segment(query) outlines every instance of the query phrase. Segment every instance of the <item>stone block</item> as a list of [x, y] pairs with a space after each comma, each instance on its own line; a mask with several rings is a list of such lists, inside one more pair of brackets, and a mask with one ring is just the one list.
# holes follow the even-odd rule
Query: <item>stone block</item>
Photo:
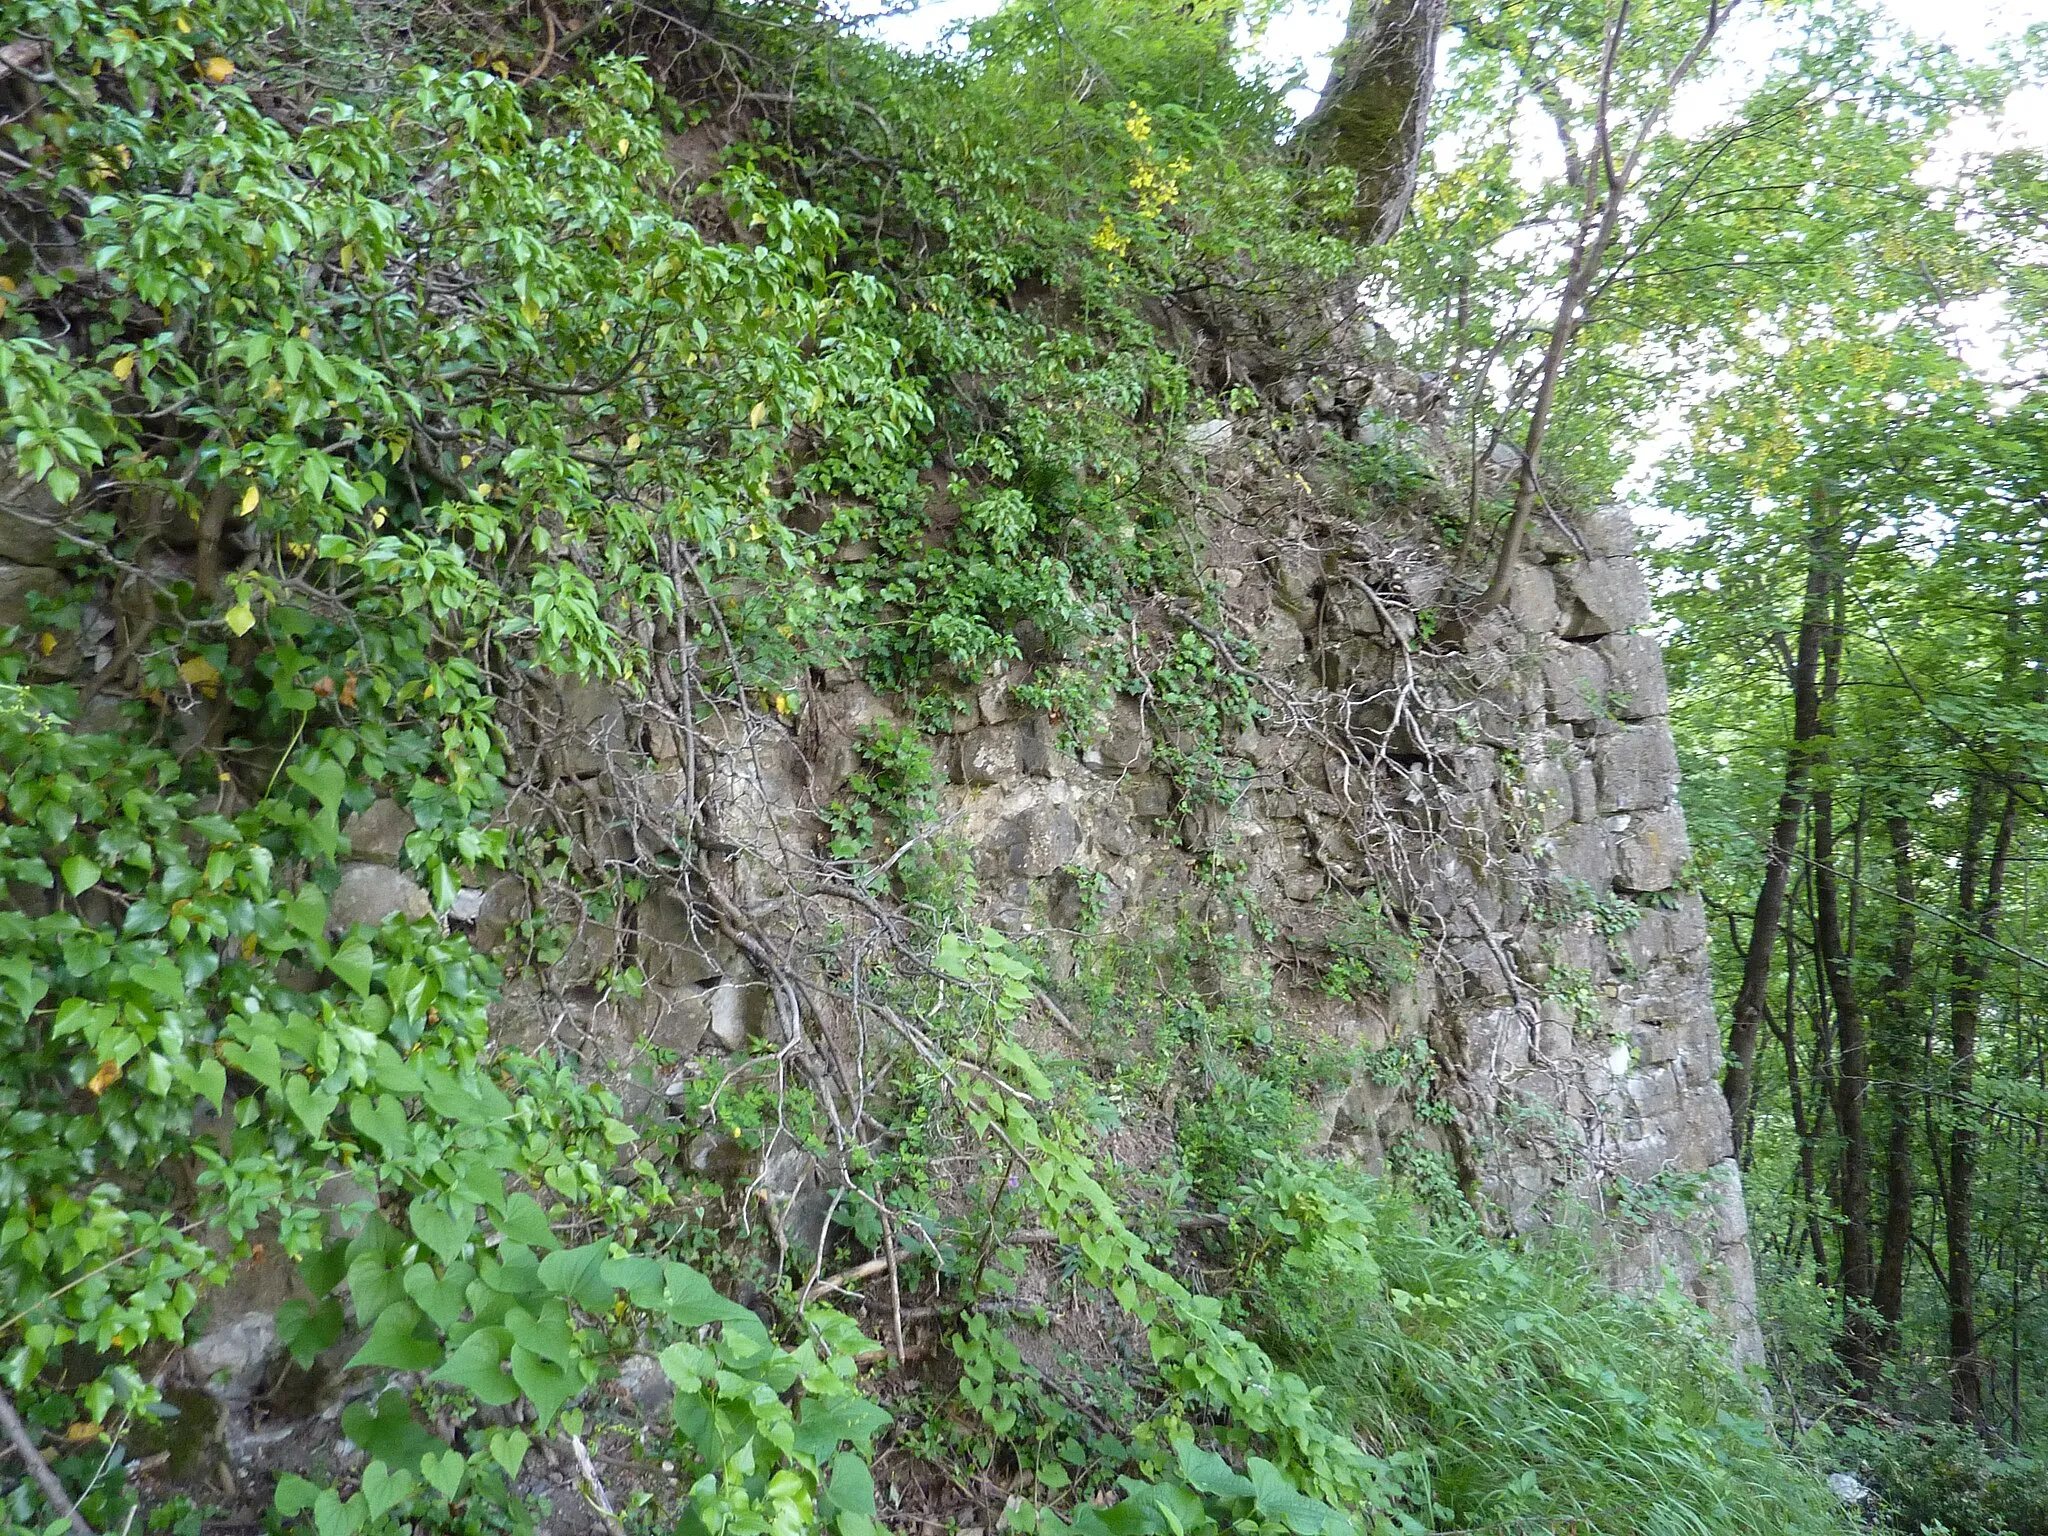
[[26, 626], [31, 622], [30, 599], [33, 594], [54, 592], [64, 585], [62, 576], [58, 572], [43, 567], [22, 565], [0, 559], [0, 628]]
[[969, 732], [960, 740], [957, 761], [959, 782], [969, 785], [993, 785], [1006, 783], [1016, 778], [1021, 769], [1023, 726], [1011, 723], [986, 727]]
[[1552, 834], [1573, 820], [1574, 802], [1570, 773], [1564, 764], [1546, 758], [1533, 766], [1525, 777], [1522, 794], [1528, 807], [1536, 816], [1543, 831]]
[[1642, 634], [1613, 634], [1600, 639], [1593, 647], [1606, 668], [1605, 695], [1606, 710], [1622, 720], [1634, 721], [1663, 715], [1668, 707], [1668, 693], [1660, 645], [1653, 636]]
[[12, 453], [7, 453], [5, 466], [0, 468], [0, 560], [25, 566], [47, 566], [57, 562], [59, 541], [57, 526], [64, 519], [64, 510], [41, 484], [33, 483], [12, 473]]
[[350, 858], [358, 862], [396, 866], [402, 853], [405, 838], [417, 828], [410, 812], [393, 799], [380, 797], [363, 811], [350, 817], [341, 830], [350, 843]]
[[1555, 837], [1550, 861], [1559, 873], [1571, 879], [1581, 881], [1599, 894], [1612, 890], [1615, 868], [1613, 846], [1604, 828], [1597, 823], [1573, 823]]
[[328, 929], [338, 937], [357, 924], [376, 927], [395, 913], [411, 918], [424, 920], [433, 914], [427, 893], [414, 881], [393, 868], [378, 864], [352, 863], [345, 866], [329, 904]]
[[1617, 887], [1626, 891], [1648, 893], [1669, 889], [1689, 856], [1690, 849], [1682, 812], [1675, 806], [1671, 806], [1636, 815], [1616, 845]]
[[1678, 764], [1673, 739], [1664, 725], [1634, 725], [1599, 739], [1593, 756], [1600, 814], [1604, 815], [1650, 809], [1670, 802], [1678, 785]]
[[1632, 558], [1604, 557], [1572, 562], [1562, 567], [1565, 614], [1563, 633], [1567, 639], [1590, 639], [1638, 627], [1648, 621], [1652, 613], [1640, 565]]
[[1609, 680], [1609, 669], [1605, 658], [1596, 648], [1580, 644], [1551, 646], [1542, 657], [1542, 669], [1548, 713], [1555, 720], [1575, 723], [1594, 719], [1604, 712]]
[[507, 874], [492, 882], [484, 891], [475, 916], [472, 942], [475, 948], [487, 954], [495, 952], [503, 946], [511, 928], [531, 915], [532, 907], [526, 881], [515, 875]]
[[584, 778], [598, 774], [614, 756], [623, 755], [627, 746], [624, 711], [620, 700], [607, 685], [596, 683], [561, 683], [544, 721], [557, 772], [567, 777]]
[[1549, 568], [1533, 564], [1518, 565], [1511, 578], [1507, 599], [1507, 611], [1518, 629], [1529, 635], [1549, 635], [1558, 629], [1561, 618], [1555, 581]]
[[1000, 845], [1006, 850], [1005, 861], [1011, 873], [1029, 878], [1051, 876], [1072, 860], [1080, 845], [1080, 827], [1072, 813], [1063, 806], [1049, 805], [1025, 810], [1004, 823], [999, 835]]

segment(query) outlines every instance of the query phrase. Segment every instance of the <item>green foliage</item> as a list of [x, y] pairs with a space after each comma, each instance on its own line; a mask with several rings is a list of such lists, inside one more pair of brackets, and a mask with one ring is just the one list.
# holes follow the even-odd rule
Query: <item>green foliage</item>
[[1332, 958], [1320, 985], [1330, 996], [1361, 1002], [1372, 996], [1385, 997], [1393, 988], [1414, 982], [1420, 951], [1419, 943], [1387, 908], [1379, 891], [1369, 891], [1346, 901], [1340, 919], [1326, 941]]
[[1836, 1439], [1841, 1453], [1854, 1458], [1857, 1474], [1874, 1492], [1884, 1528], [1913, 1536], [2037, 1536], [2048, 1529], [2048, 1479], [2038, 1458], [1999, 1449], [1965, 1427], [1938, 1424], [1889, 1426], [1851, 1423]]
[[1250, 644], [1192, 628], [1181, 630], [1164, 656], [1145, 675], [1145, 694], [1164, 726], [1164, 736], [1155, 753], [1157, 762], [1174, 778], [1184, 810], [1203, 804], [1234, 805], [1249, 781], [1249, 766], [1229, 754], [1239, 734], [1252, 728], [1266, 712], [1253, 691], [1247, 669], [1252, 657]]
[[1332, 1411], [1392, 1454], [1411, 1453], [1425, 1465], [1429, 1529], [1578, 1528], [1606, 1533], [1843, 1531], [1843, 1515], [1819, 1478], [1786, 1460], [1697, 1308], [1675, 1294], [1629, 1299], [1600, 1287], [1588, 1257], [1560, 1237], [1553, 1249], [1511, 1254], [1464, 1222], [1420, 1222], [1406, 1197], [1328, 1168], [1280, 1161], [1246, 1190], [1237, 1211], [1249, 1235], [1240, 1298], [1253, 1335], [1325, 1393]]

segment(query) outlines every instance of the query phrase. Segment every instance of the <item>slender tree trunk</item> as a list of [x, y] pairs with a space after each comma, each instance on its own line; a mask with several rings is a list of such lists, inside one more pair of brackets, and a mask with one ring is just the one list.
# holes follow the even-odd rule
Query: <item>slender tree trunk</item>
[[1871, 1235], [1871, 1154], [1865, 1119], [1869, 1082], [1869, 1052], [1863, 1017], [1844, 933], [1836, 843], [1834, 793], [1830, 774], [1834, 703], [1839, 690], [1842, 640], [1841, 608], [1845, 579], [1838, 567], [1832, 574], [1831, 617], [1823, 647], [1821, 706], [1814, 763], [1818, 776], [1813, 794], [1812, 823], [1816, 953], [1834, 1013], [1837, 1058], [1832, 1101], [1843, 1148], [1835, 1182], [1840, 1226], [1840, 1280], [1846, 1318], [1842, 1352], [1864, 1396], [1874, 1384], [1877, 1366], [1874, 1333], [1868, 1309], [1874, 1289], [1875, 1265]]
[[1951, 965], [1951, 1048], [1949, 1168], [1945, 1203], [1952, 1414], [1960, 1422], [1984, 1424], [1985, 1367], [1979, 1350], [1975, 1303], [1974, 1185], [1979, 1137], [1973, 1096], [1985, 965], [1983, 943], [1994, 937], [2006, 866], [2017, 818], [2018, 798], [2009, 788], [1980, 897], [1978, 883], [1982, 841], [1989, 819], [1991, 785], [1981, 777], [1972, 783], [1966, 816], [1965, 842], [1958, 869], [1959, 928]]
[[1809, 793], [1813, 746], [1820, 729], [1820, 669], [1823, 641], [1829, 622], [1833, 537], [1820, 492], [1816, 492], [1807, 543], [1807, 569], [1799, 632], [1790, 681], [1794, 705], [1793, 736], [1786, 753], [1784, 781], [1765, 855], [1765, 865], [1753, 912], [1742, 977], [1733, 1008], [1724, 1085], [1738, 1156], [1747, 1138], [1758, 1034], [1772, 976], [1776, 937], [1783, 922], [1786, 897]]
[[1884, 1163], [1885, 1199], [1880, 1251], [1872, 1291], [1872, 1304], [1880, 1320], [1875, 1346], [1880, 1359], [1896, 1349], [1903, 1312], [1904, 1284], [1912, 1226], [1914, 1190], [1909, 1075], [1916, 1069], [1916, 1041], [1909, 1030], [1917, 935], [1916, 893], [1909, 819], [1901, 812], [1886, 816], [1893, 871], [1894, 916], [1889, 951], [1879, 999], [1883, 1046], [1880, 1056], [1887, 1129]]

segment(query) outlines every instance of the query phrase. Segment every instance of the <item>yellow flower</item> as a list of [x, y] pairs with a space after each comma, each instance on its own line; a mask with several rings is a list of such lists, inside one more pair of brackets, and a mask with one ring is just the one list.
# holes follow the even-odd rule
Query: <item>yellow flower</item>
[[1152, 126], [1149, 113], [1133, 100], [1129, 104], [1131, 115], [1125, 119], [1124, 127], [1131, 138], [1141, 143], [1145, 142], [1151, 136]]
[[1105, 213], [1102, 224], [1092, 238], [1092, 243], [1096, 249], [1112, 255], [1123, 256], [1128, 252], [1130, 242], [1128, 238], [1118, 231], [1109, 215]]

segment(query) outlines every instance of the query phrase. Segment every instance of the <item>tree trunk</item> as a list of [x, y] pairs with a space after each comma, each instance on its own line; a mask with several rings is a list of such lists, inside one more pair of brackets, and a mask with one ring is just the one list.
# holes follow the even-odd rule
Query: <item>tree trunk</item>
[[1865, 1396], [1876, 1381], [1875, 1335], [1868, 1309], [1875, 1283], [1871, 1227], [1871, 1156], [1865, 1118], [1869, 1084], [1868, 1043], [1842, 922], [1839, 872], [1836, 866], [1835, 809], [1828, 746], [1834, 733], [1833, 710], [1840, 683], [1844, 576], [1838, 567], [1832, 574], [1831, 616], [1823, 646], [1821, 700], [1814, 765], [1819, 775], [1813, 793], [1812, 822], [1816, 952], [1833, 1011], [1838, 1056], [1833, 1086], [1833, 1107], [1842, 1144], [1835, 1199], [1840, 1219], [1840, 1279], [1845, 1317], [1842, 1355]]
[[1878, 1004], [1881, 1033], [1880, 1066], [1888, 1125], [1884, 1161], [1885, 1198], [1881, 1244], [1872, 1291], [1872, 1305], [1880, 1321], [1874, 1345], [1880, 1360], [1896, 1349], [1902, 1316], [1905, 1274], [1912, 1229], [1914, 1186], [1909, 1078], [1918, 1065], [1915, 1039], [1909, 1028], [1917, 935], [1916, 885], [1913, 871], [1910, 822], [1902, 812], [1885, 818], [1893, 865], [1894, 923]]
[[1960, 1422], [1984, 1424], [1984, 1362], [1979, 1352], [1975, 1305], [1974, 1186], [1979, 1135], [1972, 1103], [1985, 966], [1983, 945], [1994, 936], [2006, 867], [2017, 819], [2018, 796], [2009, 788], [1980, 898], [1978, 882], [1983, 835], [1989, 820], [1991, 785], [1981, 777], [1972, 783], [1966, 816], [1965, 841], [1958, 867], [1958, 932], [1951, 965], [1950, 1043], [1951, 1047], [1949, 1166], [1945, 1203], [1952, 1415]]
[[1824, 637], [1828, 627], [1834, 534], [1817, 491], [1807, 542], [1807, 565], [1802, 613], [1790, 680], [1794, 705], [1793, 735], [1787, 749], [1784, 782], [1766, 852], [1765, 866], [1753, 913], [1742, 978], [1733, 1008], [1724, 1085], [1738, 1157], [1746, 1139], [1758, 1036], [1772, 975], [1776, 936], [1783, 921], [1786, 896], [1808, 798], [1813, 746], [1820, 729], [1820, 664]]
[[1361, 236], [1369, 243], [1385, 243], [1398, 231], [1415, 189], [1427, 127], [1437, 44], [1447, 13], [1447, 0], [1353, 0], [1344, 37], [1333, 56], [1330, 74], [1319, 103], [1301, 129], [1301, 141], [1317, 161], [1348, 166], [1357, 175], [1355, 215]]

